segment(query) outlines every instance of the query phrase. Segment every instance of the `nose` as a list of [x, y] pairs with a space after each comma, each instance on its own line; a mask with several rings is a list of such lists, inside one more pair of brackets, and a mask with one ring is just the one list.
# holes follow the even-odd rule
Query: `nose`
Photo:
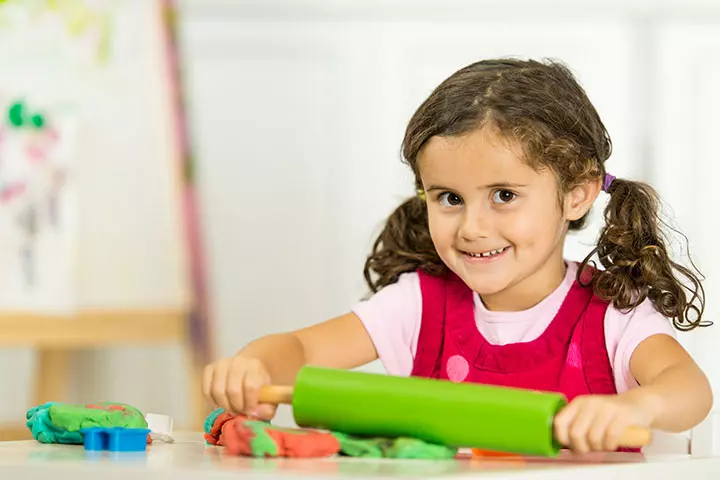
[[491, 224], [486, 212], [480, 212], [474, 209], [469, 208], [464, 211], [460, 226], [458, 233], [461, 238], [466, 241], [471, 242], [479, 239], [488, 237], [491, 229]]

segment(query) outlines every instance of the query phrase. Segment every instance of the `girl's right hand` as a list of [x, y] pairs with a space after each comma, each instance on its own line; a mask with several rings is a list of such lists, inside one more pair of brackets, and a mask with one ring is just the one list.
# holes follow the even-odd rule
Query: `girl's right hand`
[[267, 369], [260, 360], [237, 355], [233, 357], [222, 359], [205, 367], [203, 375], [203, 394], [216, 405], [231, 413], [238, 414], [244, 414], [265, 420], [269, 420], [275, 415], [276, 405], [259, 403], [259, 393], [262, 386], [271, 384], [271, 379]]

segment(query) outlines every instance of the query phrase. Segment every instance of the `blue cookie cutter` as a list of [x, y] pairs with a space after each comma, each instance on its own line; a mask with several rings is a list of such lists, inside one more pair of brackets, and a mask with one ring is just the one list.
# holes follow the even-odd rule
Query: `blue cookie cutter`
[[90, 428], [85, 428], [80, 431], [84, 436], [84, 449], [90, 451], [96, 451], [107, 450], [115, 452], [141, 452], [146, 450], [147, 446], [147, 436], [150, 432], [149, 429], [114, 427], [107, 428], [103, 427], [94, 427]]

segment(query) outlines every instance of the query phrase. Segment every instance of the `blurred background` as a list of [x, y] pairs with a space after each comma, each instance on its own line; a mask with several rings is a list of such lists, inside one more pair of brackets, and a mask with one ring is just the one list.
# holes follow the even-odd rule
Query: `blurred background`
[[[385, 217], [414, 187], [409, 171], [400, 161], [400, 145], [408, 117], [437, 84], [460, 67], [485, 57], [508, 56], [560, 59], [570, 66], [586, 89], [610, 132], [615, 150], [606, 168], [615, 175], [651, 182], [660, 192], [670, 221], [689, 237], [693, 259], [706, 276], [707, 320], [717, 321], [720, 259], [712, 249], [720, 227], [716, 186], [719, 170], [716, 146], [720, 123], [720, 4], [714, 1], [329, 0], [5, 0], [0, 2], [0, 203], [0, 423], [17, 423], [38, 397], [38, 365], [72, 401], [122, 400], [149, 412], [171, 414], [179, 427], [195, 425], [197, 367], [210, 359], [229, 355], [257, 336], [304, 326], [344, 313], [367, 292], [362, 275], [363, 262]], [[681, 336], [681, 340], [709, 375], [716, 391], [720, 383], [717, 326]], [[593, 247], [605, 198], [599, 198], [590, 227], [568, 239], [567, 257], [579, 260]], [[83, 322], [77, 343], [69, 332], [77, 315], [103, 325], [97, 333]], [[677, 242], [678, 260], [688, 261]], [[365, 368], [382, 373], [380, 363]], [[70, 362], [54, 375], [58, 362]]]

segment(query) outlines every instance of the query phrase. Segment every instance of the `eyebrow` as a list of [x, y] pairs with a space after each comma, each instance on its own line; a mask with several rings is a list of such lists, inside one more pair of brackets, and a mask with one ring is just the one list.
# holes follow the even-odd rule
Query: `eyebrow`
[[[507, 182], [497, 182], [495, 183], [489, 184], [479, 187], [480, 188], [492, 189], [493, 188], [517, 188], [526, 187], [528, 184], [523, 184]], [[437, 190], [453, 190], [455, 189], [447, 187], [440, 185], [431, 185], [425, 190], [429, 192]]]

